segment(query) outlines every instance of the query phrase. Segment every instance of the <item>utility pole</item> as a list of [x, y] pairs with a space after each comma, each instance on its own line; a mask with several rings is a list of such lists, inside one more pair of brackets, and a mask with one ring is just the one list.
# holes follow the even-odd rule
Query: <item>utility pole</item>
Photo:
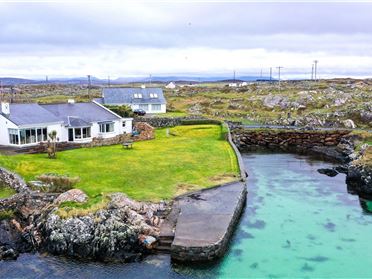
[[88, 77], [88, 95], [90, 98], [90, 94], [91, 80], [91, 75], [86, 76]]
[[270, 67], [270, 81], [272, 81], [272, 67]]
[[150, 74], [149, 77], [150, 83], [150, 87], [152, 84], [152, 74]]
[[311, 76], [311, 80], [315, 79], [314, 78], [314, 64], [312, 64]]
[[317, 68], [318, 60], [314, 60], [314, 78], [316, 82], [317, 80]]
[[233, 74], [233, 80], [235, 84], [236, 78], [236, 72], [234, 69]]
[[260, 78], [262, 81], [263, 71], [262, 73], [262, 69], [261, 67]]
[[47, 74], [45, 79], [46, 85], [48, 82], [48, 76]]
[[111, 86], [110, 77], [109, 75], [107, 80], [108, 84], [108, 88], [109, 87]]
[[284, 67], [280, 66], [279, 66], [277, 67], [278, 71], [278, 79], [279, 91], [281, 90], [281, 86], [280, 88], [281, 82], [281, 69]]

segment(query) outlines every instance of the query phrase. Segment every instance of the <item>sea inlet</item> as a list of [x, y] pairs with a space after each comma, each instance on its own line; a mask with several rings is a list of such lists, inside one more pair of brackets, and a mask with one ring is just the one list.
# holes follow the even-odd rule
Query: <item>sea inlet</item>
[[369, 253], [372, 249], [372, 242], [370, 238], [372, 234], [372, 203], [368, 198], [348, 193], [344, 173], [331, 178], [316, 171], [321, 168], [332, 168], [334, 164], [303, 155], [271, 152], [267, 153], [256, 152], [243, 154], [244, 163], [249, 175], [247, 183], [248, 191], [247, 204], [225, 256], [217, 262], [202, 264], [180, 264], [171, 262], [169, 255], [153, 255], [138, 263], [122, 264], [95, 263], [37, 254], [23, 254], [15, 261], [0, 262], [0, 278], [213, 278], [372, 278], [372, 258]]

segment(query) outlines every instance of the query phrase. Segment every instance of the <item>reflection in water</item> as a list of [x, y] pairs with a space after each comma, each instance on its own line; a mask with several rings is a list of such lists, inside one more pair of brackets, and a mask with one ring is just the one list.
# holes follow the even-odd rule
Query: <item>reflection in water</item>
[[234, 235], [229, 249], [225, 257], [217, 262], [199, 265], [184, 265], [171, 262], [169, 256], [159, 255], [151, 256], [141, 263], [123, 264], [84, 263], [55, 257], [25, 254], [16, 262], [0, 262], [0, 278], [124, 278], [289, 278], [338, 278], [372, 278], [372, 258], [365, 252], [372, 250], [371, 234], [372, 220], [372, 207], [372, 199], [348, 194], [344, 174], [331, 177], [317, 173], [318, 168], [331, 168], [336, 165], [299, 155], [277, 153], [263, 154], [245, 154], [243, 158], [249, 175], [247, 205]]

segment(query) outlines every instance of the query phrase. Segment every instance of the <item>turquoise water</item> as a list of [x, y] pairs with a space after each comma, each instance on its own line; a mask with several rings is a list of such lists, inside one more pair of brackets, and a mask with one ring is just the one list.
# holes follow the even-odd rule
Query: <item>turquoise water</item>
[[0, 262], [0, 278], [173, 278], [362, 278], [372, 278], [372, 215], [367, 212], [372, 209], [372, 203], [367, 199], [359, 200], [358, 196], [348, 194], [344, 175], [340, 174], [333, 178], [317, 173], [318, 168], [333, 167], [331, 163], [314, 160], [309, 157], [290, 154], [247, 154], [243, 156], [249, 176], [247, 205], [233, 238], [228, 252], [224, 258], [215, 263], [202, 265], [182, 265], [171, 263], [168, 256], [150, 256], [142, 263], [124, 264], [85, 263], [56, 257], [27, 254], [21, 256], [16, 262]]

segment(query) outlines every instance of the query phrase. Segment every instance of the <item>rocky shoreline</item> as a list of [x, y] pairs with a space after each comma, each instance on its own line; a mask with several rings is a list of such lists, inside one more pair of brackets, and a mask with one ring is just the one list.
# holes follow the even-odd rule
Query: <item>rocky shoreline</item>
[[45, 252], [57, 255], [62, 255], [77, 258], [104, 261], [120, 261], [124, 262], [137, 261], [152, 250], [151, 242], [159, 236], [159, 227], [169, 208], [169, 204], [164, 203], [153, 203], [137, 202], [132, 200], [122, 193], [113, 193], [107, 197], [108, 201], [104, 207], [98, 210], [90, 212], [83, 216], [73, 215], [65, 217], [61, 217], [58, 212], [59, 205], [63, 202], [84, 200], [85, 195], [82, 191], [74, 189], [61, 194], [51, 194], [32, 191], [20, 177], [1, 168], [0, 178], [3, 183], [8, 182], [18, 193], [11, 198], [0, 200], [1, 212], [9, 212], [10, 216], [0, 220], [0, 260], [9, 260], [16, 259], [20, 253], [31, 252]]

